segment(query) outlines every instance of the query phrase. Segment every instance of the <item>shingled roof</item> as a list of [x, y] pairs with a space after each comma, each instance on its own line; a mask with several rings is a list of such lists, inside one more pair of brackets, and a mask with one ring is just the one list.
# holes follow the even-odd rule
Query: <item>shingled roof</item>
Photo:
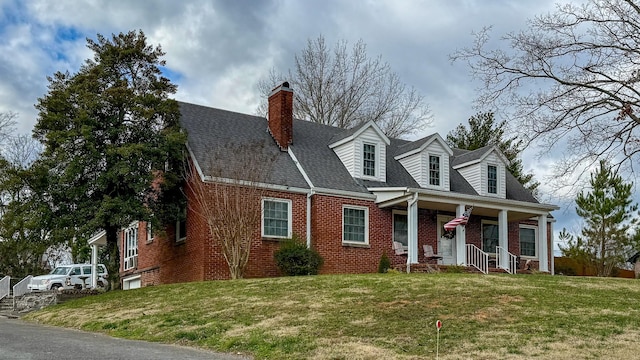
[[[281, 150], [267, 130], [268, 124], [265, 118], [180, 102], [181, 122], [188, 135], [188, 145], [205, 176], [212, 176], [212, 167], [207, 165], [223, 162], [235, 154], [224, 151], [231, 146], [245, 145], [250, 146], [259, 142], [267, 145], [258, 149], [276, 157], [273, 171], [266, 183], [302, 189], [311, 189], [303, 175], [287, 152]], [[413, 142], [399, 139], [392, 139], [386, 153], [386, 182], [367, 181], [353, 178], [329, 145], [354, 133], [354, 130], [347, 130], [311, 122], [293, 119], [293, 142], [289, 147], [304, 170], [313, 187], [327, 189], [367, 194], [370, 187], [399, 187], [420, 188], [418, 184], [394, 156], [421, 146], [430, 136]], [[471, 152], [463, 150], [455, 149], [450, 162], [450, 190], [461, 194], [478, 195], [473, 188], [453, 166], [481, 157], [490, 147]], [[506, 195], [507, 199], [539, 203], [511, 174], [507, 174], [506, 185]]]

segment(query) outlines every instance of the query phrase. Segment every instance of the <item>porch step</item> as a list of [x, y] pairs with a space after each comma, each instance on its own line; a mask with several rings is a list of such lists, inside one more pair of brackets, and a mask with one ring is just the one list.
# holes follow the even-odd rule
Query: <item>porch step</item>
[[12, 311], [13, 309], [13, 297], [14, 296], [10, 295], [0, 300], [0, 312], [3, 311]]

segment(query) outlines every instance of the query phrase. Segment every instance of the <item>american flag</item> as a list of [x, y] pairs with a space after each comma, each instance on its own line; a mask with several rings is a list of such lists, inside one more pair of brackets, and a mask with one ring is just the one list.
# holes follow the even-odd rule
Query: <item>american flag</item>
[[444, 225], [444, 229], [447, 231], [452, 231], [459, 225], [466, 225], [469, 219], [469, 217], [473, 208], [474, 207], [469, 207], [471, 208], [466, 209], [462, 216], [456, 218], [448, 222]]

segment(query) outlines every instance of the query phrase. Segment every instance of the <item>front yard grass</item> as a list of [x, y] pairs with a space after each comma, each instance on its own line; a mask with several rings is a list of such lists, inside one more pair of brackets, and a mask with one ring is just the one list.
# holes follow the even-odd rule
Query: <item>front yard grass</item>
[[179, 344], [226, 352], [242, 353], [261, 359], [408, 359], [436, 358], [436, 319], [443, 320], [439, 347], [440, 359], [615, 359], [636, 357], [640, 350], [640, 280], [534, 275], [439, 274], [375, 274], [295, 277], [203, 282], [150, 287], [129, 291], [117, 291], [73, 301], [29, 314], [26, 320], [105, 333], [117, 337]]

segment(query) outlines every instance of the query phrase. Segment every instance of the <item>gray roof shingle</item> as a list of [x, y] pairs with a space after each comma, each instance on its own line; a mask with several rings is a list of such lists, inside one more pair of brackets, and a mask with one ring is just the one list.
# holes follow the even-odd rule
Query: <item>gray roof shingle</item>
[[[260, 143], [267, 145], [247, 151], [262, 151], [267, 155], [276, 157], [273, 171], [265, 182], [284, 186], [309, 189], [307, 182], [288, 153], [281, 151], [267, 130], [268, 123], [265, 118], [180, 102], [181, 121], [188, 134], [188, 144], [206, 176], [211, 175], [212, 167], [206, 164], [230, 161], [235, 155], [225, 150], [232, 146], [251, 146]], [[419, 188], [418, 184], [394, 156], [419, 148], [435, 134], [413, 142], [397, 139], [390, 139], [386, 161], [386, 182], [367, 181], [353, 178], [329, 145], [353, 134], [357, 129], [347, 130], [306, 121], [293, 119], [293, 142], [290, 147], [314, 187], [359, 193], [369, 193], [368, 187], [406, 187]], [[453, 166], [481, 158], [493, 146], [488, 146], [472, 151], [453, 149], [454, 154], [450, 159], [450, 191], [470, 195], [479, 195], [473, 188]], [[529, 202], [539, 202], [511, 174], [507, 174], [506, 185], [506, 195], [507, 199]]]

